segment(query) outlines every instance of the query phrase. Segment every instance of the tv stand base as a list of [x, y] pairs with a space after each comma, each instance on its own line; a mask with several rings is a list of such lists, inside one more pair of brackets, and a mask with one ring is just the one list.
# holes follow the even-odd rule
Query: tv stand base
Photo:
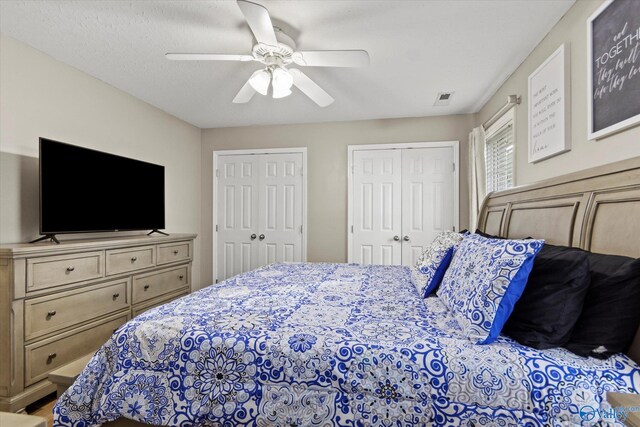
[[169, 234], [158, 230], [159, 229], [154, 229], [148, 233], [147, 232], [147, 236], [151, 235], [155, 233], [157, 233], [165, 236], [169, 236]]
[[55, 237], [55, 234], [47, 234], [43, 236], [28, 243], [34, 243], [42, 241], [49, 240], [49, 239], [57, 244], [60, 244], [59, 240]]

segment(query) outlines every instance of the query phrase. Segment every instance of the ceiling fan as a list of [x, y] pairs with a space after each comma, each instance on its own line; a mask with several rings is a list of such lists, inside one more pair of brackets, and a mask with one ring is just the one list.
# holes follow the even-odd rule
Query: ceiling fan
[[272, 98], [282, 98], [291, 94], [291, 87], [295, 86], [318, 105], [323, 108], [333, 103], [334, 99], [300, 70], [287, 67], [293, 63], [302, 66], [337, 67], [363, 67], [369, 65], [369, 54], [364, 50], [296, 51], [295, 42], [279, 28], [273, 26], [268, 10], [261, 5], [245, 0], [237, 0], [238, 5], [244, 16], [257, 42], [253, 47], [251, 55], [192, 53], [166, 53], [166, 58], [172, 60], [199, 60], [257, 62], [264, 64], [265, 68], [255, 71], [233, 100], [234, 103], [248, 103], [256, 92], [266, 96], [272, 85]]

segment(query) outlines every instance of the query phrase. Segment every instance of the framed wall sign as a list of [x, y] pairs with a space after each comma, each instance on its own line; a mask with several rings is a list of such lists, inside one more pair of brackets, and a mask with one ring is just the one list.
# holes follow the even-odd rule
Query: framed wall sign
[[563, 44], [528, 77], [528, 163], [533, 163], [570, 150], [571, 139], [570, 134], [570, 50], [568, 44]]
[[640, 122], [640, 0], [608, 0], [587, 20], [588, 51], [588, 139], [597, 139], [636, 125]]

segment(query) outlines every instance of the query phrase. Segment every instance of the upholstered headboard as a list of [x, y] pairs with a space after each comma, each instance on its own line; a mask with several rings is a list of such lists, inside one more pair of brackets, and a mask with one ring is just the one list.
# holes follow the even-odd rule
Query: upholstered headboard
[[[640, 157], [631, 159], [499, 192], [489, 194], [485, 199], [478, 219], [478, 228], [487, 233], [512, 238], [522, 238], [530, 236], [544, 239], [551, 244], [577, 247], [594, 252], [628, 256], [640, 259], [640, 179]], [[640, 327], [627, 355], [640, 364]]]

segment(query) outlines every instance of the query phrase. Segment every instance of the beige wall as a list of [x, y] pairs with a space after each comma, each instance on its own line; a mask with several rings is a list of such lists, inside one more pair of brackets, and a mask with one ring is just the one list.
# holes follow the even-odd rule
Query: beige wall
[[[0, 205], [0, 243], [23, 241], [36, 237], [38, 228], [37, 171], [37, 140], [40, 135], [165, 165], [167, 176], [167, 229], [174, 232], [199, 232], [194, 269], [194, 282], [199, 286], [212, 282], [212, 154], [214, 150], [295, 147], [308, 147], [308, 261], [347, 261], [347, 145], [360, 144], [454, 140], [460, 141], [461, 164], [460, 219], [463, 227], [468, 224], [467, 151], [467, 135], [472, 126], [482, 123], [501, 107], [509, 94], [521, 94], [523, 102], [516, 110], [517, 123], [516, 184], [524, 184], [574, 171], [640, 155], [640, 126], [598, 141], [587, 141], [586, 20], [603, 1], [579, 0], [575, 4], [533, 52], [490, 99], [477, 115], [468, 115], [292, 125], [211, 129], [201, 130], [16, 41], [3, 36], [0, 40]], [[536, 164], [527, 162], [527, 77], [564, 41], [571, 44], [571, 115], [572, 151]]]
[[[477, 125], [484, 122], [504, 104], [508, 94], [517, 94], [522, 96], [522, 104], [516, 107], [517, 146], [516, 151], [516, 184], [521, 185], [588, 168], [640, 155], [640, 126], [628, 130], [597, 141], [587, 141], [587, 19], [603, 2], [599, 0], [578, 0], [574, 5], [481, 110], [477, 115]], [[563, 43], [570, 43], [571, 53], [571, 151], [535, 164], [528, 164], [528, 133], [527, 92], [528, 76]]]
[[[199, 232], [201, 210], [200, 201], [200, 174], [201, 130], [197, 128], [11, 38], [0, 35], [0, 243], [25, 242], [38, 236], [38, 138], [41, 136], [164, 165], [166, 186], [166, 225], [169, 232]], [[200, 287], [200, 252], [196, 243], [193, 279], [195, 285]]]
[[335, 262], [347, 262], [347, 145], [456, 140], [460, 141], [461, 165], [460, 182], [460, 221], [462, 228], [468, 224], [467, 145], [468, 134], [475, 118], [471, 115], [433, 117], [290, 125], [205, 129], [202, 134], [202, 236], [201, 240], [202, 260], [202, 276], [204, 283], [212, 280], [212, 204], [213, 152], [218, 150], [261, 148], [308, 147], [308, 260], [312, 262], [324, 261]]

